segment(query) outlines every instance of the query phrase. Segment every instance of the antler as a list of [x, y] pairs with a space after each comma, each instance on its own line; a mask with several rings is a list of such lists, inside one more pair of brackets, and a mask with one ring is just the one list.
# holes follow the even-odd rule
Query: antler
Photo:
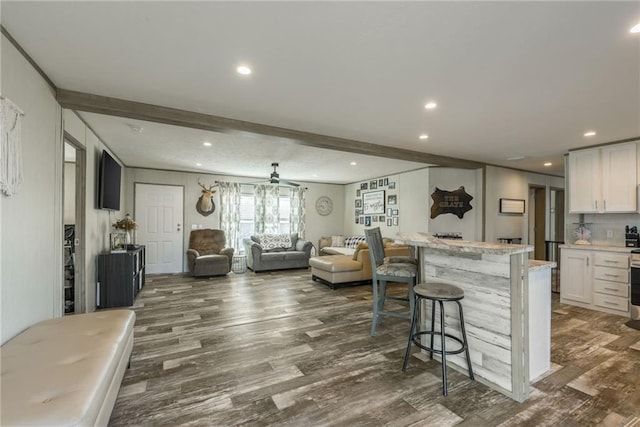
[[200, 182], [200, 179], [198, 179], [198, 183], [202, 188], [205, 191], [209, 191], [210, 193], [215, 185], [215, 182], [212, 186], [211, 184], [208, 189], [205, 186], [205, 185]]

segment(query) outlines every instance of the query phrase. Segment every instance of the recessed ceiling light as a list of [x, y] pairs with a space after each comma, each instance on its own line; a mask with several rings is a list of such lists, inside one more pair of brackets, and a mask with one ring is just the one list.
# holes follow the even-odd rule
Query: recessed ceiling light
[[197, 166], [199, 167], [203, 165], [200, 163], [196, 163], [196, 167]]
[[350, 163], [351, 166], [355, 166], [358, 164], [354, 161], [353, 161], [351, 162]]
[[596, 132], [594, 131], [588, 131], [584, 133], [584, 136], [587, 137], [595, 136], [596, 134]]
[[137, 126], [138, 125], [129, 124], [130, 130], [135, 133], [142, 133], [143, 131], [143, 127]]
[[251, 68], [250, 68], [247, 66], [238, 66], [237, 69], [236, 69], [239, 74], [246, 75], [250, 75], [252, 72]]
[[436, 108], [437, 104], [434, 102], [427, 102], [429, 103], [425, 104], [425, 108], [428, 109], [432, 109]]
[[419, 139], [424, 140], [428, 139], [428, 135], [427, 134], [423, 134], [419, 136]]
[[204, 143], [203, 141], [203, 146], [207, 147], [211, 147], [212, 145], [212, 143], [207, 141], [205, 141]]
[[633, 33], [640, 33], [640, 23], [636, 25], [630, 29], [630, 32]]
[[544, 165], [546, 167], [552, 166], [552, 163], [550, 162], [545, 162]]

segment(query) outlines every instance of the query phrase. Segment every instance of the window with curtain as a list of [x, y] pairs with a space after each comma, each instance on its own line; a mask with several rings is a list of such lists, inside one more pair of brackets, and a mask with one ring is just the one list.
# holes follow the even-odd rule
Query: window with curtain
[[[221, 186], [221, 196], [220, 200], [221, 208], [221, 227], [229, 237], [235, 235], [232, 239], [227, 237], [228, 245], [233, 246], [239, 253], [244, 250], [242, 243], [243, 239], [259, 233], [297, 233], [303, 239], [305, 228], [305, 215], [306, 189], [298, 187], [293, 188], [270, 185], [258, 185], [239, 184], [233, 188], [234, 196], [230, 196]], [[235, 206], [224, 206], [228, 203], [235, 203]]]

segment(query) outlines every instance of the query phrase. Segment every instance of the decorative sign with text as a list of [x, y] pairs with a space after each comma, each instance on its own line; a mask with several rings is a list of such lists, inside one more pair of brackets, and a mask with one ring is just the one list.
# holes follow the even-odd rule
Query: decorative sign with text
[[464, 186], [460, 186], [459, 189], [452, 191], [440, 190], [437, 186], [431, 196], [433, 203], [431, 210], [431, 218], [433, 219], [442, 214], [450, 213], [455, 215], [462, 219], [466, 212], [472, 209], [470, 202], [474, 197], [465, 192]]
[[385, 193], [383, 189], [379, 191], [369, 192], [363, 194], [363, 215], [380, 214], [385, 214]]

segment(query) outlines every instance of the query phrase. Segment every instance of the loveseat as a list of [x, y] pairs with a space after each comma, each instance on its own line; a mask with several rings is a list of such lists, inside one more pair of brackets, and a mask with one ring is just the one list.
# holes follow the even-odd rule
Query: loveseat
[[[332, 255], [312, 257], [309, 261], [311, 268], [312, 278], [315, 282], [319, 280], [334, 289], [339, 286], [343, 286], [370, 283], [372, 279], [372, 274], [370, 257], [368, 247], [366, 243], [362, 242], [357, 245], [353, 255]], [[393, 243], [390, 239], [384, 239], [385, 251], [385, 257], [396, 256], [411, 256], [410, 248], [406, 245]]]
[[254, 235], [243, 240], [247, 264], [247, 267], [255, 272], [285, 269], [304, 268], [308, 268], [313, 244], [309, 241], [299, 238], [297, 233], [290, 234], [262, 234]]

